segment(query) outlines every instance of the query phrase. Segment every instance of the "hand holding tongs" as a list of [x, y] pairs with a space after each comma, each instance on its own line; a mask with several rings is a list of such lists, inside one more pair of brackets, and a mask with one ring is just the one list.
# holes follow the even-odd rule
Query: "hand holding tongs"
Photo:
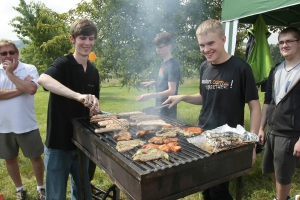
[[91, 102], [85, 98], [84, 97], [84, 101], [83, 104], [90, 109], [94, 108], [92, 109], [95, 110], [99, 113], [97, 114], [102, 114], [102, 111], [98, 111], [98, 107], [96, 106]]

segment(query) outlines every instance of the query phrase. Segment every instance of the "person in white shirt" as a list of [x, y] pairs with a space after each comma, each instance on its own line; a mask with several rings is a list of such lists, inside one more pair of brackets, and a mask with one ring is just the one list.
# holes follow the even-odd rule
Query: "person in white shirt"
[[24, 156], [29, 158], [31, 162], [35, 176], [36, 175], [38, 199], [45, 199], [45, 190], [43, 182], [44, 174], [44, 164], [41, 156], [43, 152], [44, 148], [40, 134], [35, 114], [34, 100], [34, 96], [39, 86], [37, 82], [38, 74], [36, 67], [32, 65], [23, 63], [18, 60], [19, 56], [19, 51], [15, 44], [10, 40], [2, 39], [0, 42], [0, 106], [1, 113], [0, 118], [0, 158], [5, 160], [7, 170], [17, 189], [16, 199], [27, 199], [27, 193], [23, 185], [21, 178], [18, 161], [18, 157], [19, 149], [21, 149]]

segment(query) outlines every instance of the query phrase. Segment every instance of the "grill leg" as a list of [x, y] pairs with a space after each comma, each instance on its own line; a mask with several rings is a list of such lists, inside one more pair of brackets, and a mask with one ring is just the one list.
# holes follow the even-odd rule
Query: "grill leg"
[[83, 163], [82, 156], [82, 152], [78, 147], [77, 149], [78, 158], [79, 166], [80, 173], [81, 185], [81, 195], [82, 199], [85, 199], [85, 191], [84, 180]]
[[242, 198], [242, 192], [244, 184], [244, 178], [245, 177], [241, 176], [237, 178], [236, 191], [236, 200], [241, 200]]
[[[120, 198], [120, 189], [114, 184], [112, 185], [111, 185], [109, 189], [106, 191], [103, 190], [93, 185], [90, 186], [96, 191], [93, 195], [93, 199], [98, 200], [107, 200], [108, 198], [112, 200], [119, 200]], [[101, 198], [100, 199], [99, 195], [103, 195], [103, 194], [105, 195]], [[112, 192], [112, 195], [109, 193]]]

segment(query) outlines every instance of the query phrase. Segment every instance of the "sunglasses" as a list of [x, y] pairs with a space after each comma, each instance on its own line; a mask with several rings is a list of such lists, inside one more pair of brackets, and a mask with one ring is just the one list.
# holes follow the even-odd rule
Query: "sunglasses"
[[3, 56], [7, 56], [7, 54], [14, 55], [15, 55], [16, 51], [7, 51], [9, 52], [5, 51], [3, 52], [1, 52], [0, 55]]

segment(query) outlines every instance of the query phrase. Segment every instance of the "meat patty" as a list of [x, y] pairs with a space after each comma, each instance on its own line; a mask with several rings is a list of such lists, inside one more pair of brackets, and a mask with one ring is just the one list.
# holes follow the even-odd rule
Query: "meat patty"
[[139, 136], [143, 136], [149, 134], [154, 134], [155, 132], [156, 131], [146, 130], [140, 130], [136, 132], [136, 135]]
[[118, 133], [114, 134], [113, 138], [117, 140], [118, 141], [127, 141], [132, 139], [132, 137], [131, 133], [126, 130], [123, 130]]
[[166, 153], [162, 151], [155, 148], [149, 147], [150, 148], [139, 149], [133, 156], [133, 161], [145, 162], [153, 160], [162, 159], [169, 160], [169, 155]]
[[152, 144], [150, 143], [143, 146], [142, 148], [151, 148], [149, 147], [153, 148], [158, 149], [165, 152], [177, 152], [181, 150], [181, 146], [179, 146], [177, 142], [171, 142], [169, 143], [160, 145]]
[[172, 142], [178, 142], [178, 138], [172, 137], [174, 138], [160, 137], [153, 137], [147, 141], [150, 143], [157, 144], [159, 145], [164, 144], [166, 144]]
[[123, 141], [119, 141], [116, 146], [117, 151], [122, 153], [128, 151], [134, 148], [139, 146], [143, 146], [146, 142], [143, 141], [138, 139], [133, 139], [135, 140]]

